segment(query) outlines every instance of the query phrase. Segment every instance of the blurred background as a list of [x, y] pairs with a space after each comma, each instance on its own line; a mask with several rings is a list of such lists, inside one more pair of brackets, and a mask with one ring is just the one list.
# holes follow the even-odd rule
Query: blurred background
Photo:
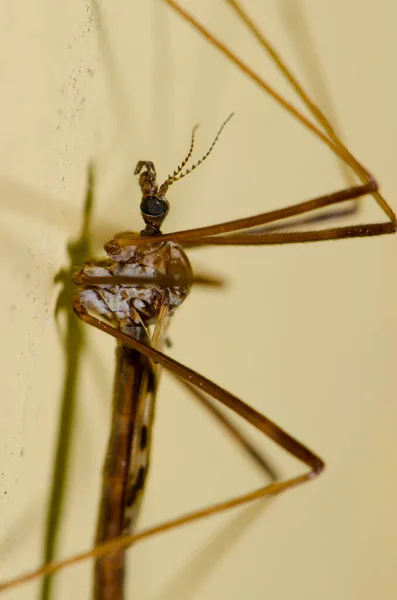
[[[94, 536], [102, 466], [109, 428], [115, 341], [97, 332], [74, 333], [75, 349], [66, 361], [65, 342], [68, 338], [67, 294], [60, 297], [60, 270], [69, 268], [68, 245], [79, 237], [90, 162], [95, 166], [95, 198], [92, 216], [92, 253], [101, 255], [103, 243], [116, 231], [140, 228], [139, 190], [132, 172], [138, 159], [153, 160], [162, 181], [187, 154], [192, 126], [199, 121], [195, 157], [205, 154], [223, 120], [234, 110], [235, 114], [210, 158], [190, 176], [170, 189], [171, 210], [164, 229], [170, 231], [201, 226], [286, 206], [346, 186], [338, 164], [328, 149], [284, 112], [160, 0], [97, 2], [38, 0], [32, 3], [2, 3], [0, 47], [2, 91], [0, 95], [0, 260], [1, 278], [0, 529], [1, 580], [41, 565], [62, 398], [74, 405], [68, 475], [56, 556], [67, 556], [90, 547]], [[328, 464], [320, 479], [271, 501], [237, 510], [139, 544], [129, 552], [129, 597], [149, 600], [271, 598], [344, 599], [396, 598], [396, 525], [395, 378], [397, 326], [396, 238], [388, 237], [291, 246], [198, 249], [190, 252], [193, 266], [228, 278], [225, 291], [194, 290], [171, 324], [172, 355], [236, 394], [315, 450]], [[332, 0], [247, 0], [244, 5], [325, 111], [336, 114], [339, 129], [350, 150], [377, 176], [384, 194], [396, 209], [395, 159], [397, 152], [395, 61], [395, 4], [386, 1]], [[146, 526], [261, 485], [262, 477], [204, 411], [164, 373], [158, 398], [152, 465], [140, 526]], [[188, 0], [182, 3], [291, 101], [295, 97], [225, 2]], [[90, 598], [91, 563], [62, 572], [55, 581], [52, 598]], [[300, 473], [302, 466], [246, 428], [284, 476]], [[6, 599], [40, 598], [40, 582], [4, 594]], [[355, 221], [383, 220], [373, 200], [368, 197]], [[71, 364], [78, 379], [75, 396], [66, 396]]]

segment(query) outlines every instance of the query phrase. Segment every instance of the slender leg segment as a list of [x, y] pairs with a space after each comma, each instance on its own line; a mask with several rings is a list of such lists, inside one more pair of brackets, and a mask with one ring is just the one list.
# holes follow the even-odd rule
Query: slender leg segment
[[90, 315], [85, 310], [75, 299], [74, 309], [78, 317], [84, 322], [114, 337], [126, 346], [138, 351], [149, 359], [174, 373], [199, 389], [207, 393], [222, 404], [236, 413], [276, 443], [309, 467], [309, 471], [285, 481], [272, 483], [253, 491], [224, 502], [219, 503], [165, 522], [140, 532], [134, 535], [128, 535], [100, 545], [89, 551], [76, 556], [72, 558], [45, 566], [20, 578], [16, 582], [10, 581], [0, 585], [0, 592], [18, 584], [23, 583], [42, 575], [52, 574], [60, 570], [90, 558], [96, 558], [125, 549], [136, 542], [200, 519], [216, 514], [261, 498], [275, 495], [288, 489], [309, 481], [321, 473], [324, 468], [324, 462], [309, 449], [291, 436], [276, 424], [230, 393], [201, 375], [157, 350], [151, 348]]

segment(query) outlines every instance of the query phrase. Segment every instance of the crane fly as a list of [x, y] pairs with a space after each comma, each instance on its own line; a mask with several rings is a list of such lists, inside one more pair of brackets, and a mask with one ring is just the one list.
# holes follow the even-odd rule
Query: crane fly
[[[380, 194], [376, 180], [352, 155], [339, 139], [323, 114], [304, 95], [303, 100], [312, 113], [314, 123], [309, 121], [280, 97], [220, 43], [216, 40], [176, 3], [165, 1], [176, 10], [242, 70], [278, 101], [335, 153], [347, 163], [361, 180], [361, 184], [315, 198], [290, 207], [215, 225], [173, 233], [161, 234], [152, 221], [144, 236], [136, 237], [125, 233], [116, 236], [105, 246], [109, 256], [114, 263], [129, 261], [132, 247], [138, 255], [154, 245], [170, 243], [189, 248], [197, 246], [289, 244], [336, 239], [381, 235], [395, 232], [395, 217], [393, 212]], [[132, 323], [126, 324], [126, 331], [92, 315], [80, 302], [76, 300], [74, 308], [81, 320], [114, 337], [125, 354], [126, 362], [132, 354], [136, 365], [141, 361], [141, 368], [146, 372], [144, 386], [150, 392], [154, 392], [154, 365], [161, 365], [208, 394], [235, 412], [308, 466], [309, 470], [286, 481], [275, 482], [249, 494], [195, 512], [152, 528], [99, 545], [92, 551], [54, 565], [48, 565], [36, 572], [20, 579], [19, 583], [35, 576], [56, 572], [68, 563], [72, 564], [90, 556], [107, 561], [106, 556], [120, 555], [120, 550], [155, 534], [256, 499], [262, 497], [276, 494], [286, 489], [308, 481], [320, 473], [323, 467], [322, 460], [271, 421], [225, 390], [194, 371], [163, 354], [157, 347], [161, 348], [161, 344], [149, 344], [142, 324], [140, 331], [141, 336], [135, 339], [129, 329]], [[317, 218], [305, 215], [319, 209], [342, 205], [347, 201], [359, 198], [366, 194], [372, 194], [388, 218], [385, 222], [314, 229], [294, 230], [296, 223], [283, 231], [282, 220], [298, 216], [299, 224], [316, 223]], [[113, 281], [115, 285], [142, 284], [138, 275], [136, 279], [128, 273], [117, 273]], [[181, 285], [195, 283], [194, 275], [190, 278], [187, 270], [174, 276], [177, 290]], [[161, 315], [160, 324], [167, 320], [167, 303], [160, 302], [157, 316]], [[171, 289], [166, 275], [161, 274], [156, 284]], [[250, 22], [236, 2], [229, 2], [236, 7], [249, 26]], [[148, 179], [152, 171], [151, 163], [145, 163], [144, 170]], [[88, 280], [82, 280], [88, 275], [84, 272], [75, 280], [88, 286]], [[106, 286], [108, 282], [103, 280], [95, 271], [96, 283]], [[134, 308], [135, 327], [143, 319]], [[162, 199], [162, 194], [157, 189], [151, 196]], [[107, 269], [108, 263], [94, 266]], [[4, 590], [12, 584], [5, 583], [0, 590]], [[327, 222], [328, 214], [321, 217]]]
[[[168, 319], [187, 296], [193, 283], [217, 285], [217, 280], [200, 276], [194, 278], [188, 257], [181, 246], [172, 241], [156, 242], [161, 233], [160, 228], [169, 211], [169, 204], [165, 196], [170, 186], [190, 173], [208, 157], [227, 121], [225, 121], [206, 155], [191, 167], [184, 170], [193, 152], [195, 127], [193, 131], [190, 150], [183, 162], [161, 186], [157, 185], [155, 165], [150, 161], [139, 161], [136, 168], [142, 195], [140, 210], [146, 227], [139, 235], [129, 232], [120, 233], [123, 239], [155, 238], [153, 242], [139, 246], [130, 243], [116, 257], [111, 250], [108, 258], [88, 262], [73, 278], [74, 282], [83, 287], [74, 298], [74, 310], [83, 321], [91, 313], [129, 338], [154, 349], [162, 347]], [[149, 457], [157, 378], [155, 363], [120, 340], [117, 350], [112, 426], [103, 474], [103, 486], [95, 545], [128, 534], [135, 528], [149, 467]], [[124, 553], [119, 552], [96, 561], [94, 593], [95, 600], [124, 598]], [[155, 322], [154, 332], [151, 336], [148, 327]]]

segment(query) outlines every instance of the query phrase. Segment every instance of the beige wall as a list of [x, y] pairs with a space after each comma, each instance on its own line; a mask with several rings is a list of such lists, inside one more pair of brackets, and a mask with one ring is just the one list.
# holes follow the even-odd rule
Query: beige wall
[[[140, 228], [137, 212], [139, 196], [132, 174], [137, 159], [153, 159], [162, 179], [173, 170], [187, 151], [192, 126], [200, 121], [196, 147], [197, 157], [206, 151], [223, 119], [233, 110], [236, 114], [208, 162], [168, 193], [172, 208], [166, 227], [171, 230], [219, 222], [290, 204], [343, 187], [342, 177], [331, 154], [159, 2], [100, 2], [100, 25], [89, 2], [37, 0], [33, 3], [2, 3], [0, 47], [0, 207], [1, 280], [0, 528], [1, 578], [40, 564], [46, 505], [64, 368], [63, 350], [53, 315], [57, 292], [51, 280], [67, 262], [66, 244], [78, 234], [89, 160], [95, 160], [98, 182], [93, 224], [97, 249], [116, 230]], [[191, 254], [194, 264], [226, 275], [230, 285], [225, 292], [194, 291], [175, 319], [171, 332], [173, 355], [234, 392], [308, 444], [326, 460], [328, 468], [319, 481], [277, 499], [267, 508], [247, 508], [139, 545], [130, 554], [131, 598], [158, 600], [229, 598], [331, 600], [395, 599], [396, 522], [395, 375], [397, 328], [396, 239], [390, 237], [300, 246], [200, 250]], [[397, 208], [396, 166], [395, 4], [384, 0], [311, 0], [301, 4], [344, 135], [353, 152], [378, 176], [387, 199]], [[141, 525], [149, 524], [260, 484], [259, 475], [166, 375], [158, 399], [153, 466]], [[60, 554], [67, 555], [89, 547], [93, 538], [101, 466], [108, 429], [114, 343], [92, 331], [82, 363], [69, 487]], [[314, 76], [296, 16], [291, 19], [294, 3], [246, 1], [247, 8], [324, 105], [323, 83]], [[190, 0], [184, 4], [251, 62], [255, 69], [284, 91], [286, 87], [222, 2]], [[90, 564], [59, 575], [55, 598], [89, 598]], [[300, 466], [266, 442], [264, 447], [285, 474], [297, 473]], [[366, 199], [360, 220], [380, 219], [380, 212]], [[6, 598], [38, 598], [33, 585], [10, 593]]]

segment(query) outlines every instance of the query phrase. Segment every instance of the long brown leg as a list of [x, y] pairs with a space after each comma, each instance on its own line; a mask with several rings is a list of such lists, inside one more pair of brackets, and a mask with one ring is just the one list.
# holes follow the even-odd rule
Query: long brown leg
[[[120, 285], [126, 284], [131, 285], [137, 284], [144, 285], [160, 285], [165, 287], [176, 284], [176, 280], [179, 285], [193, 284], [199, 286], [220, 288], [225, 286], [225, 280], [208, 274], [194, 274], [190, 279], [182, 276], [176, 279], [175, 276], [163, 276], [159, 275], [155, 276], [107, 276], [97, 277], [91, 276], [83, 271], [78, 271], [73, 277], [73, 282], [78, 285], [97, 285], [101, 284]], [[95, 261], [90, 261], [90, 264], [94, 264]]]
[[249, 217], [209, 226], [165, 234], [154, 238], [140, 238], [133, 240], [126, 238], [115, 238], [104, 246], [109, 254], [117, 255], [121, 247], [133, 244], [142, 244], [157, 240], [173, 240], [190, 246], [197, 245], [236, 245], [297, 243], [313, 241], [380, 235], [396, 232], [396, 220], [393, 212], [393, 219], [386, 222], [365, 224], [319, 230], [278, 233], [264, 233], [260, 235], [247, 233], [238, 233], [234, 235], [218, 235], [251, 228], [292, 217], [359, 197], [377, 191], [378, 187], [376, 180], [372, 180], [367, 183], [322, 196], [295, 205]]
[[[325, 134], [314, 124], [309, 120], [293, 105], [280, 95], [277, 91], [258, 75], [231, 50], [204, 27], [189, 13], [173, 0], [163, 0], [169, 5], [187, 22], [195, 28], [212, 46], [216, 48], [227, 58], [236, 65], [238, 69], [246, 75], [305, 127], [324, 143], [338, 156], [349, 165], [364, 183], [372, 177], [337, 137], [330, 124], [325, 128], [330, 130]], [[301, 86], [283, 62], [282, 69], [280, 57], [275, 58], [269, 50], [270, 45], [261, 33], [263, 41], [262, 45], [272, 57], [278, 67], [284, 74], [288, 73], [288, 78], [293, 84], [296, 92]], [[307, 94], [301, 89], [300, 96], [317, 120], [323, 121], [322, 126], [327, 121], [325, 117], [309, 98]], [[377, 191], [374, 194], [379, 204], [388, 215], [391, 209]], [[337, 141], [329, 138], [331, 130]], [[245, 15], [240, 7], [239, 11]], [[246, 22], [249, 17], [243, 18]], [[233, 2], [236, 7], [237, 2]], [[280, 65], [277, 60], [280, 60]]]
[[279, 478], [277, 471], [269, 461], [270, 460], [261, 453], [227, 417], [209, 398], [196, 387], [189, 383], [184, 379], [178, 378], [179, 383], [185, 387], [189, 392], [217, 421], [238, 444], [273, 482]]
[[[396, 227], [396, 216], [391, 208], [379, 193], [376, 181], [348, 150], [337, 136], [327, 119], [312, 102], [278, 56], [273, 56], [279, 67], [294, 85], [295, 89], [319, 123], [326, 131], [326, 135], [279, 94], [244, 63], [228, 48], [217, 39], [180, 6], [172, 0], [164, 0], [212, 44], [295, 118], [325, 144], [354, 171], [363, 182], [364, 186], [355, 186], [277, 211], [272, 211], [255, 216], [201, 228], [165, 234], [162, 239], [173, 239], [190, 246], [210, 244], [261, 244], [296, 243], [321, 240], [378, 235], [395, 232]], [[327, 229], [320, 231], [305, 231], [292, 234], [274, 236], [264, 233], [262, 237], [256, 232], [254, 239], [247, 233], [237, 236], [226, 236], [216, 239], [207, 237], [228, 233], [262, 225], [349, 200], [357, 198], [368, 193], [372, 194], [390, 221], [385, 223], [373, 223], [341, 228], [338, 234], [336, 229]], [[131, 240], [117, 238], [107, 245], [107, 250], [116, 254], [121, 246], [131, 244]], [[264, 48], [268, 50], [267, 46], [274, 51], [262, 35]], [[151, 239], [146, 238], [137, 243], [145, 243]], [[234, 2], [232, 6], [236, 7], [238, 3]]]
[[[84, 322], [106, 333], [149, 358], [205, 392], [236, 413], [299, 460], [309, 466], [311, 470], [304, 478], [309, 479], [320, 473], [324, 466], [323, 461], [307, 448], [284, 431], [280, 427], [232, 394], [206, 378], [163, 353], [140, 342], [121, 332], [104, 322], [88, 314], [76, 298], [73, 302], [73, 308], [77, 316]], [[280, 485], [284, 488], [283, 484], [275, 484], [276, 488]]]
[[141, 540], [211, 515], [216, 514], [261, 498], [277, 494], [285, 490], [306, 482], [319, 475], [324, 468], [324, 462], [309, 449], [287, 433], [276, 424], [229, 392], [198, 373], [166, 355], [131, 338], [105, 323], [86, 313], [77, 300], [74, 300], [74, 309], [78, 317], [84, 322], [112, 336], [127, 346], [133, 348], [209, 395], [236, 413], [289, 453], [308, 466], [309, 471], [285, 481], [271, 483], [253, 491], [228, 500], [159, 524], [133, 535], [122, 537], [100, 545], [87, 552], [82, 553], [69, 559], [46, 565], [19, 578], [5, 582], [0, 587], [1, 592], [40, 576], [52, 574], [67, 567], [90, 558], [104, 556], [112, 551], [124, 549]]
[[[309, 84], [318, 91], [321, 99], [319, 107], [306, 91], [291, 71], [280, 54], [259, 29], [257, 24], [248, 15], [241, 5], [234, 0], [225, 0], [236, 12], [241, 21], [245, 24], [256, 39], [261, 47], [268, 55], [317, 122], [336, 144], [340, 142], [337, 132], [341, 130], [336, 111], [324, 73], [324, 69], [312, 38], [312, 32], [306, 19], [305, 11], [300, 3], [288, 0], [281, 3], [281, 11], [284, 15], [283, 21], [288, 31], [288, 37], [293, 44], [295, 54], [304, 72], [307, 72]], [[300, 227], [333, 220], [346, 218], [358, 212], [362, 205], [356, 198], [347, 206], [342, 206], [336, 210], [327, 211], [320, 214], [294, 219], [293, 223], [265, 226], [255, 231], [255, 234], [273, 231], [292, 230]], [[347, 186], [351, 187], [355, 185], [356, 179], [355, 175], [347, 164], [338, 160], [337, 162]], [[326, 113], [321, 107], [326, 107]]]
[[[256, 24], [248, 15], [238, 2], [234, 0], [223, 0], [228, 4], [236, 11], [242, 21], [248, 28], [265, 51], [270, 57], [284, 76], [298, 96], [302, 101], [317, 122], [337, 145], [340, 145], [340, 141], [330, 121], [323, 112], [314, 102], [300, 84], [296, 77], [292, 73], [281, 56], [274, 47], [261, 32]], [[173, 8], [178, 8], [174, 4]], [[167, 2], [172, 5], [172, 2]]]
[[[211, 226], [170, 233], [162, 236], [162, 240], [173, 239], [187, 246], [220, 245], [239, 245], [297, 243], [353, 237], [361, 237], [394, 233], [396, 229], [396, 216], [391, 208], [380, 194], [376, 180], [349, 151], [338, 137], [329, 121], [309, 97], [267, 40], [250, 20], [235, 0], [229, 2], [242, 18], [294, 88], [296, 92], [325, 132], [320, 129], [255, 73], [228, 48], [215, 37], [177, 3], [172, 0], [164, 0], [216, 48], [305, 127], [324, 143], [358, 175], [364, 185], [349, 187], [344, 190], [323, 196], [283, 209], [260, 214], [255, 216], [222, 223]], [[280, 233], [274, 233], [266, 231], [246, 232], [233, 235], [222, 235], [264, 225], [357, 198], [368, 193], [372, 194], [380, 207], [388, 218], [389, 222], [363, 224], [337, 228], [331, 228], [318, 231], [304, 231]], [[117, 237], [105, 246], [108, 252], [117, 255], [121, 247], [132, 244], [132, 240], [127, 237]], [[146, 243], [153, 240], [147, 236], [135, 243]]]
[[[315, 102], [302, 86], [297, 78], [293, 74], [281, 56], [267, 38], [263, 35], [258, 26], [249, 16], [240, 4], [234, 0], [225, 0], [236, 12], [238, 16], [251, 32], [262, 48], [268, 55], [317, 122], [335, 143], [339, 144], [340, 140], [336, 132], [339, 128], [335, 108], [330, 98], [330, 92], [324, 76], [324, 71], [315, 49], [311, 31], [306, 20], [304, 11], [299, 3], [284, 3], [284, 11], [288, 17], [286, 24], [290, 30], [289, 36], [294, 44], [294, 52], [301, 58], [300, 62], [304, 70], [310, 70], [310, 80], [321, 92], [323, 106], [327, 106], [327, 112], [332, 116], [331, 121], [325, 113]], [[264, 227], [263, 231], [288, 228], [323, 222], [333, 219], [345, 218], [356, 213], [361, 206], [357, 198], [348, 206], [342, 207], [338, 210], [295, 220], [293, 224], [288, 225]], [[338, 162], [347, 186], [353, 186], [355, 182], [355, 177], [347, 164]]]

